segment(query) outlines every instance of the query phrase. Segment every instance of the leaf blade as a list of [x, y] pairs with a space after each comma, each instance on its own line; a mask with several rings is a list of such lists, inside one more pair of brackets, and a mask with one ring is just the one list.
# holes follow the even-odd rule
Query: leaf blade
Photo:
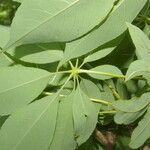
[[[5, 123], [2, 128], [0, 133], [0, 137], [1, 149], [4, 150], [18, 150], [23, 149], [21, 150], [30, 149], [28, 150], [34, 149], [39, 150], [44, 149], [42, 150], [47, 150], [49, 144], [52, 139], [56, 122], [56, 121], [58, 102], [57, 100], [53, 101], [53, 97], [51, 101], [48, 100], [52, 97], [48, 97], [41, 99], [41, 100], [27, 106], [11, 115], [9, 118]], [[53, 112], [53, 116], [49, 115]], [[49, 134], [49, 131], [51, 131], [51, 134]], [[9, 144], [6, 143], [9, 141]], [[41, 142], [42, 139], [43, 142]], [[15, 136], [10, 136], [13, 135]]]
[[39, 69], [22, 67], [18, 66], [16, 67], [5, 68], [1, 70], [0, 71], [0, 83], [4, 86], [0, 86], [0, 114], [5, 115], [9, 114], [16, 110], [17, 109], [26, 105], [33, 100], [43, 91], [47, 84], [49, 80], [50, 74], [49, 72]]
[[147, 112], [143, 119], [141, 120], [136, 128], [133, 132], [131, 138], [131, 140], [129, 144], [130, 147], [135, 149], [139, 147], [144, 144], [144, 143], [150, 136], [150, 131], [149, 133], [150, 127], [150, 108], [148, 108]]
[[[113, 4], [114, 0], [109, 0], [109, 3], [106, 3], [105, 0], [99, 0], [101, 1], [93, 0], [94, 1], [86, 0], [70, 0], [66, 1], [56, 0], [47, 1], [49, 0], [44, 1], [40, 0], [38, 2], [38, 4], [36, 0], [25, 0], [19, 8], [13, 21], [12, 26], [11, 35], [11, 39], [6, 47], [7, 48], [18, 44], [19, 43], [25, 44], [26, 43], [30, 43], [31, 40], [33, 42], [31, 43], [44, 42], [67, 41], [68, 41], [72, 40], [81, 36], [93, 28], [103, 20], [104, 18], [109, 12], [113, 6]], [[17, 23], [19, 22], [24, 25], [24, 29], [23, 32], [20, 28], [20, 24]], [[92, 15], [91, 19], [89, 22], [89, 15], [86, 14], [90, 12], [90, 16]], [[83, 26], [83, 17], [84, 19], [84, 28], [82, 28]], [[78, 24], [75, 24], [74, 21], [78, 21]], [[14, 33], [17, 31], [18, 34]], [[102, 7], [102, 5], [104, 6], [106, 7]], [[98, 12], [100, 11], [101, 13]], [[36, 36], [39, 35], [41, 36]]]

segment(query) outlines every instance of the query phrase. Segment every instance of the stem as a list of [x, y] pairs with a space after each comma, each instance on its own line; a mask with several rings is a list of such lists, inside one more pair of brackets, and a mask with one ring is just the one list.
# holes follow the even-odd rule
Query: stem
[[64, 84], [59, 90], [57, 93], [57, 96], [56, 97], [60, 95], [60, 93], [66, 85], [68, 82], [72, 77], [72, 75], [70, 75]]
[[[90, 100], [96, 103], [100, 103], [106, 105], [112, 105], [112, 103], [105, 100], [97, 99], [94, 98], [90, 98]], [[43, 92], [43, 94], [49, 96], [50, 94], [50, 96], [56, 93], [47, 92]], [[68, 95], [59, 94], [60, 97], [66, 97]]]
[[106, 82], [104, 83], [109, 87], [111, 91], [114, 96], [114, 98], [115, 96], [117, 100], [121, 100], [122, 98], [121, 97], [115, 89], [110, 85]]
[[72, 70], [74, 67], [71, 61], [69, 61], [69, 63]]
[[100, 116], [102, 114], [113, 114], [117, 112], [116, 110], [108, 110], [110, 111], [105, 111], [99, 112]]
[[53, 72], [50, 73], [53, 74], [59, 74], [68, 73], [68, 74], [72, 72], [72, 70], [67, 70], [65, 71]]
[[[43, 94], [47, 96], [51, 96], [55, 94], [53, 93], [47, 92], [43, 92]], [[67, 95], [59, 94], [60, 97], [65, 97]]]
[[80, 73], [86, 73], [93, 74], [102, 75], [109, 76], [117, 78], [125, 78], [125, 76], [123, 75], [114, 74], [105, 72], [102, 72], [89, 70], [80, 69], [79, 72]]
[[77, 68], [79, 63], [79, 59], [77, 58], [75, 67]]
[[91, 98], [89, 99], [96, 103], [100, 103], [106, 105], [112, 105], [112, 103], [108, 101], [100, 99]]

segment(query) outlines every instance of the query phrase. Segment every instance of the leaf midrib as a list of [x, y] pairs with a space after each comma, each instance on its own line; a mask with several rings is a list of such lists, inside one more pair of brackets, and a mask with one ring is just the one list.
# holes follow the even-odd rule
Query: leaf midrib
[[9, 49], [12, 45], [13, 46], [14, 45], [22, 39], [24, 38], [31, 33], [36, 30], [36, 29], [44, 24], [52, 19], [56, 17], [68, 9], [72, 7], [80, 1], [81, 0], [76, 0], [76, 1], [69, 5], [67, 5], [69, 6], [65, 8], [60, 11], [49, 18], [48, 16], [48, 19], [45, 20], [34, 28], [33, 28], [23, 36], [9, 46], [5, 48]]
[[[92, 33], [88, 35], [82, 40], [80, 40], [78, 44], [74, 46], [74, 50], [73, 51], [72, 50], [70, 54], [69, 52], [66, 56], [66, 59], [64, 60], [68, 59], [71, 54], [75, 52], [79, 45], [86, 41], [86, 38], [87, 40], [90, 36], [91, 38], [91, 35], [92, 35], [94, 34]], [[110, 11], [107, 15], [107, 16], [102, 19], [103, 21], [106, 17], [107, 20], [109, 18], [107, 17], [111, 15], [111, 12], [113, 12], [114, 8], [115, 5], [112, 5], [112, 10], [110, 10]]]
[[13, 150], [17, 150], [16, 149], [22, 141], [27, 135], [30, 131], [36, 124], [44, 114], [48, 109], [50, 106], [54, 101], [57, 97], [57, 94], [50, 102], [47, 106], [41, 113], [38, 118], [34, 121], [32, 125], [27, 131], [26, 133], [25, 131], [25, 133], [18, 143], [17, 143], [13, 149]]
[[14, 90], [23, 86], [29, 84], [33, 82], [35, 82], [43, 78], [45, 78], [51, 75], [46, 75], [41, 77], [40, 77], [36, 79], [32, 80], [28, 82], [26, 82], [22, 84], [16, 86], [8, 89], [1, 92], [0, 93], [1, 94], [2, 94], [11, 90]]
[[[150, 124], [150, 117], [142, 130], [140, 130], [140, 132], [137, 134], [137, 136], [135, 136], [135, 138], [130, 142], [130, 145], [135, 142], [134, 142], [142, 133], [146, 127]], [[148, 111], [150, 111], [149, 109]], [[149, 112], [146, 112], [149, 113]], [[150, 109], [150, 108], [149, 108]]]

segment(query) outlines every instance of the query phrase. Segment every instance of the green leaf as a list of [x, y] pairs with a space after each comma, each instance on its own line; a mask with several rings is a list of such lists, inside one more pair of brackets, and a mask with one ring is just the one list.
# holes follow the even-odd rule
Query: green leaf
[[11, 113], [23, 106], [26, 105], [36, 98], [44, 89], [48, 83], [50, 75], [50, 73], [46, 71], [40, 69], [30, 68], [18, 66], [17, 67], [13, 67], [5, 68], [0, 70], [0, 85], [3, 85], [1, 86], [0, 87], [0, 114], [2, 115], [6, 115]]
[[140, 121], [138, 125], [135, 129], [132, 134], [131, 139], [129, 146], [134, 149], [136, 149], [143, 145], [146, 140], [150, 137], [150, 131], [149, 133], [150, 129], [150, 106], [149, 109], [148, 109], [146, 114], [142, 120]]
[[91, 62], [101, 59], [105, 57], [112, 52], [115, 48], [116, 47], [110, 47], [112, 48], [107, 48], [102, 50], [98, 50], [100, 51], [94, 53], [90, 55], [84, 59], [84, 63]]
[[93, 68], [86, 72], [90, 75], [90, 76], [97, 79], [102, 80], [110, 79], [114, 77], [120, 77], [121, 76], [122, 78], [122, 73], [121, 72], [117, 67], [109, 65], [103, 65]]
[[150, 25], [146, 23], [144, 30], [143, 30], [146, 35], [150, 38]]
[[135, 121], [145, 113], [146, 109], [142, 109], [144, 110], [141, 110], [137, 112], [127, 113], [129, 112], [122, 112], [120, 111], [116, 113], [114, 117], [114, 121], [118, 124], [122, 124], [127, 125], [133, 123]]
[[[89, 98], [92, 100], [100, 99], [102, 97], [101, 92], [97, 85], [93, 82], [89, 80], [85, 79], [82, 78], [81, 82], [80, 83], [80, 87], [81, 89], [88, 97]], [[99, 103], [94, 103], [95, 107], [95, 108], [97, 111], [98, 112], [100, 110], [101, 106], [101, 104]]]
[[150, 85], [150, 72], [149, 72], [145, 74], [144, 73], [143, 78], [147, 79], [146, 80], [148, 85]]
[[132, 150], [131, 147], [130, 149], [128, 145], [130, 141], [130, 137], [127, 135], [122, 134], [118, 136], [117, 135], [117, 139], [115, 149], [118, 150]]
[[[107, 0], [107, 2], [104, 0], [66, 0], [68, 1], [60, 0], [37, 0], [25, 0], [19, 8], [16, 14], [11, 27], [11, 33], [10, 40], [6, 47], [7, 48], [17, 45], [28, 43], [48, 42], [65, 41], [69, 41], [77, 38], [87, 33], [101, 22], [102, 22], [107, 15], [113, 7], [114, 0]], [[23, 26], [23, 31], [22, 29]]]
[[5, 53], [0, 52], [0, 68], [8, 67], [12, 65], [13, 63], [13, 61], [4, 54]]
[[146, 61], [142, 60], [139, 60], [132, 62], [127, 71], [126, 76], [126, 81], [127, 81], [134, 78], [135, 77], [147, 74], [148, 73], [150, 73], [150, 66]]
[[7, 120], [3, 126], [0, 132], [0, 140], [1, 150], [47, 150], [48, 147], [52, 140], [55, 129], [57, 113], [58, 105], [58, 100], [55, 99], [57, 95], [54, 95], [54, 97], [49, 96], [42, 99], [34, 103], [27, 106], [12, 114]]
[[132, 94], [136, 94], [138, 91], [137, 82], [134, 80], [129, 80], [125, 83], [128, 91], [129, 92]]
[[58, 43], [49, 43], [45, 44], [33, 44], [23, 45], [13, 49], [12, 49], [7, 52], [16, 58], [21, 60], [27, 62], [38, 64], [42, 64], [51, 63], [59, 61], [63, 58], [63, 52], [60, 44]]
[[9, 40], [10, 34], [10, 28], [5, 26], [0, 25], [0, 35], [2, 35], [0, 38], [0, 47], [2, 48], [6, 45]]
[[116, 83], [116, 89], [118, 93], [122, 99], [127, 99], [128, 97], [128, 93], [125, 83], [123, 79], [118, 79]]
[[133, 97], [132, 99], [128, 100], [122, 100], [114, 101], [112, 104], [115, 109], [125, 112], [137, 112], [141, 110], [147, 106], [150, 102], [150, 93], [145, 93], [140, 97]]
[[118, 3], [118, 4], [114, 9], [107, 19], [100, 27], [96, 29], [92, 32], [86, 36], [80, 39], [73, 42], [67, 44], [65, 51], [64, 58], [61, 62], [59, 66], [63, 65], [65, 62], [73, 58], [75, 58], [81, 56], [85, 54], [114, 39], [121, 35], [127, 28], [125, 22], [132, 22], [134, 19], [136, 17], [147, 1], [148, 0], [123, 0]]
[[49, 148], [49, 150], [75, 150], [76, 146], [76, 143], [74, 139], [74, 128], [73, 124], [72, 107], [72, 94], [69, 95], [69, 96], [61, 100], [58, 112], [57, 123], [53, 139], [52, 143]]
[[55, 86], [59, 86], [64, 84], [68, 77], [68, 75], [61, 73], [63, 74], [55, 73], [57, 74], [53, 74], [51, 77], [51, 80], [49, 82], [50, 85]]
[[94, 130], [96, 126], [97, 120], [98, 111], [96, 110], [95, 106], [89, 98], [81, 91], [80, 87], [79, 87], [75, 90], [77, 91], [74, 91], [72, 99], [73, 99], [73, 119], [74, 121], [75, 137], [78, 144], [79, 145], [80, 145], [86, 141], [90, 136]]
[[101, 96], [101, 92], [97, 85], [93, 82], [89, 80], [85, 79], [82, 79], [80, 85], [81, 88], [84, 93], [90, 98], [100, 98]]
[[136, 48], [136, 54], [139, 60], [140, 59], [146, 61], [150, 62], [149, 61], [150, 55], [150, 42], [149, 38], [145, 35], [143, 31], [142, 31], [137, 27], [131, 24], [127, 23], [128, 28], [133, 42]]

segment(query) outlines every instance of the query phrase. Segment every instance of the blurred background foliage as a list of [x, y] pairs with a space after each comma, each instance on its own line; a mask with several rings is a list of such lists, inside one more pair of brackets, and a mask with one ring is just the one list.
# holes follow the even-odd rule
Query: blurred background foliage
[[5, 25], [10, 25], [14, 16], [15, 13], [20, 4], [11, 0], [0, 0], [0, 24]]

